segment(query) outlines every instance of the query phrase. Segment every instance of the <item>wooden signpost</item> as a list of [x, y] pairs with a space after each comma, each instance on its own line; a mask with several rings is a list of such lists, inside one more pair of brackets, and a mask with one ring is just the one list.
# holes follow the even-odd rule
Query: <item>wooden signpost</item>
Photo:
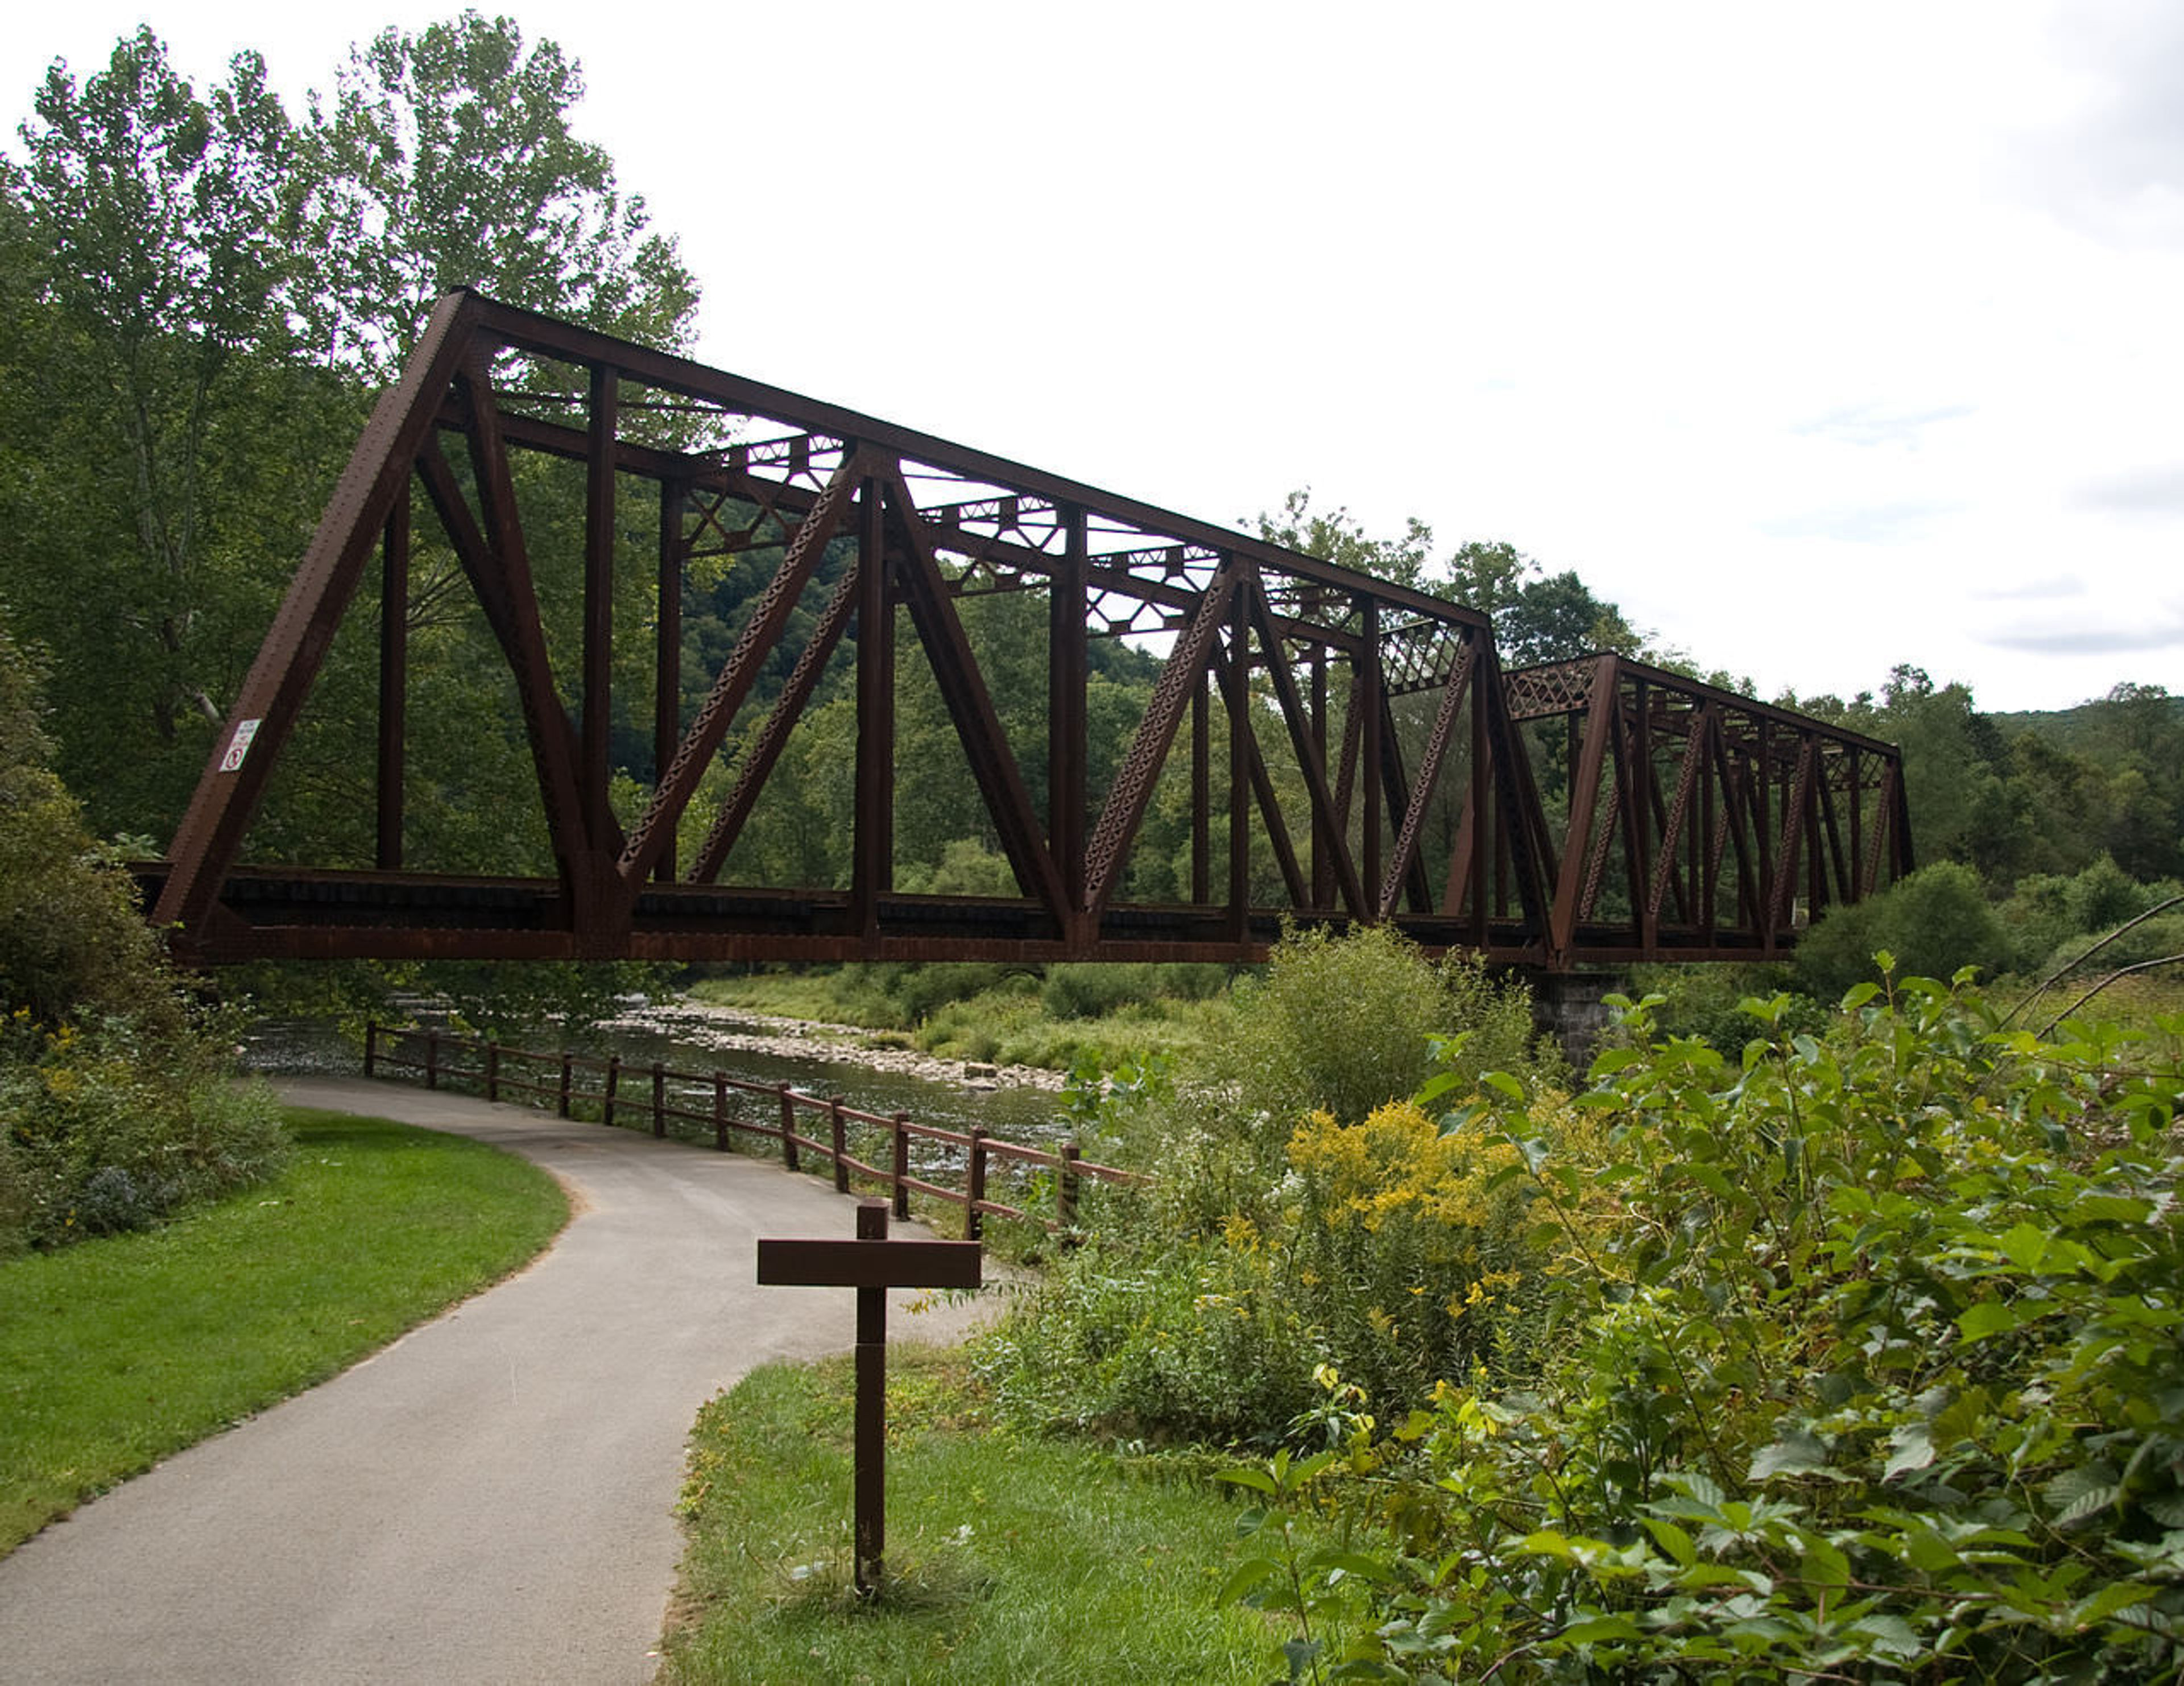
[[888, 1240], [889, 1210], [885, 1201], [860, 1203], [854, 1240], [760, 1239], [757, 1244], [757, 1281], [760, 1285], [846, 1286], [856, 1288], [854, 1516], [855, 1581], [860, 1594], [871, 1596], [881, 1585], [884, 1546], [884, 1408], [886, 1292], [889, 1287], [977, 1288], [982, 1283], [982, 1246], [974, 1242]]

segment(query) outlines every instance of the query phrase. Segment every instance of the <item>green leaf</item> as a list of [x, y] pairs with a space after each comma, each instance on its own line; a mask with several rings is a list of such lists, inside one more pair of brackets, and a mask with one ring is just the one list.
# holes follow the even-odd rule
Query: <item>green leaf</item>
[[2154, 1596], [2156, 1588], [2142, 1582], [2126, 1581], [2114, 1582], [2073, 1606], [2069, 1616], [2073, 1626], [2082, 1630], [2109, 1618], [2121, 1611], [2150, 1600]]
[[2058, 1527], [2068, 1527], [2112, 1506], [2120, 1499], [2122, 1490], [2114, 1468], [2102, 1462], [2068, 1468], [2047, 1484], [2045, 1494], [2051, 1505], [2058, 1507], [2054, 1521]]
[[2026, 1223], [2020, 1223], [2001, 1235], [1992, 1238], [1992, 1245], [2011, 1263], [2026, 1272], [2036, 1271], [2048, 1255], [2053, 1239], [2049, 1232]]
[[1936, 1454], [1927, 1425], [1922, 1421], [1900, 1425], [1891, 1436], [1891, 1445], [1894, 1449], [1883, 1471], [1883, 1481], [1892, 1480], [1902, 1475], [1930, 1466]]
[[1784, 1432], [1780, 1438], [1755, 1455], [1747, 1478], [1756, 1482], [1774, 1476], [1804, 1474], [1827, 1468], [1830, 1457], [1826, 1443], [1806, 1429], [1792, 1427]]
[[1588, 1617], [1569, 1623], [1556, 1637], [1563, 1642], [1572, 1644], [1587, 1644], [1611, 1641], [1635, 1639], [1641, 1637], [1641, 1630], [1631, 1617], [1618, 1613], [1607, 1613]]
[[1925, 1650], [1914, 1630], [1901, 1617], [1882, 1612], [1864, 1616], [1848, 1625], [1847, 1632], [1870, 1640], [1870, 1649], [1882, 1656], [1906, 1659], [1919, 1655]]
[[1274, 1481], [1266, 1471], [1255, 1468], [1235, 1468], [1217, 1472], [1217, 1479], [1245, 1487], [1272, 1495], [1279, 1490]]
[[1412, 1102], [1423, 1110], [1433, 1101], [1465, 1080], [1459, 1073], [1443, 1070], [1429, 1078], [1412, 1097]]
[[1959, 1315], [1956, 1320], [1960, 1335], [1966, 1343], [1975, 1343], [1996, 1334], [2016, 1328], [2024, 1320], [2024, 1314], [2013, 1304], [1997, 1300], [1984, 1300], [1975, 1304]]
[[1673, 1522], [1663, 1518], [1649, 1517], [1642, 1519], [1643, 1524], [1663, 1551], [1680, 1567], [1689, 1568], [1696, 1561], [1696, 1549], [1688, 1532]]
[[1606, 1078], [1645, 1060], [1648, 1056], [1644, 1050], [1628, 1047], [1615, 1047], [1604, 1050], [1595, 1058], [1589, 1070], [1590, 1080], [1596, 1084]]
[[1262, 1557], [1248, 1559], [1238, 1565], [1223, 1585], [1217, 1601], [1223, 1605], [1240, 1601], [1250, 1596], [1270, 1581], [1278, 1581], [1284, 1577], [1283, 1566], [1274, 1558]]
[[1802, 1551], [1803, 1578], [1809, 1586], [1840, 1589], [1847, 1586], [1850, 1571], [1847, 1557], [1841, 1549], [1820, 1535], [1801, 1531], [1797, 1538]]
[[1490, 1071], [1481, 1074], [1479, 1081], [1515, 1101], [1521, 1103], [1526, 1098], [1524, 1087], [1519, 1080], [1507, 1073], [1500, 1071]]

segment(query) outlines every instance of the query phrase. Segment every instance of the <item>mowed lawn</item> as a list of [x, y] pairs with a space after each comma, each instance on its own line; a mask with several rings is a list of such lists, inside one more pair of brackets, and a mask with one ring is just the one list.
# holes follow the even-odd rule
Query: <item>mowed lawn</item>
[[661, 1678], [677, 1686], [913, 1686], [929, 1682], [1006, 1682], [1011, 1686], [1131, 1686], [1150, 1682], [1254, 1686], [1282, 1674], [1285, 1620], [1223, 1599], [1223, 1583], [1245, 1551], [1237, 1526], [1249, 1505], [1195, 1460], [1125, 1454], [1089, 1441], [1016, 1432], [992, 1420], [966, 1352], [903, 1347], [889, 1354], [886, 1585], [868, 1604], [851, 1587], [853, 1366], [849, 1358], [760, 1367], [705, 1408], [694, 1431], [683, 1506], [691, 1532]]
[[289, 1168], [276, 1179], [149, 1232], [107, 1238], [0, 1263], [0, 1554], [92, 1497], [177, 1450], [339, 1371], [448, 1306], [504, 1277], [538, 1254], [568, 1220], [568, 1202], [554, 1178], [527, 1162], [472, 1140], [382, 1120], [295, 1109], [288, 1116], [296, 1146]]

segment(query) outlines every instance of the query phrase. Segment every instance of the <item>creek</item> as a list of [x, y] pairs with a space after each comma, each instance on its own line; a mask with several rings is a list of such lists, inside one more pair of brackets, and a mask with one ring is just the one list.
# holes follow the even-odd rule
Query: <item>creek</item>
[[[671, 1069], [701, 1075], [719, 1069], [734, 1080], [769, 1086], [784, 1082], [818, 1097], [839, 1097], [851, 1108], [883, 1115], [905, 1111], [916, 1122], [961, 1132], [976, 1125], [992, 1136], [1029, 1146], [1052, 1147], [1070, 1135], [1056, 1074], [973, 1067], [894, 1048], [862, 1049], [851, 1040], [870, 1033], [747, 1015], [678, 1002], [651, 1007], [637, 1006], [607, 1026], [582, 1052], [620, 1054], [627, 1068], [647, 1068], [655, 1059]], [[361, 1075], [361, 1053], [324, 1023], [281, 1019], [256, 1025], [246, 1041], [245, 1064], [266, 1075]], [[559, 1043], [542, 1032], [526, 1042], [537, 1052], [559, 1052]]]

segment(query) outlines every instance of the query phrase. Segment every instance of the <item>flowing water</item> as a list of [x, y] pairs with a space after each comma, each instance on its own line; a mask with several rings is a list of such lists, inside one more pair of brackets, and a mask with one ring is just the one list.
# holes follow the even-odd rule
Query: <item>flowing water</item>
[[[855, 1048], [814, 1041], [808, 1049], [783, 1046], [777, 1026], [710, 1014], [701, 1022], [626, 1023], [605, 1033], [604, 1046], [583, 1051], [620, 1054], [627, 1067], [649, 1067], [655, 1059], [672, 1070], [703, 1075], [719, 1069], [733, 1080], [772, 1086], [783, 1081], [820, 1098], [839, 1097], [851, 1108], [882, 1115], [906, 1112], [914, 1122], [960, 1132], [977, 1125], [994, 1136], [1030, 1146], [1050, 1147], [1069, 1136], [1062, 1097], [1050, 1089], [967, 1077], [954, 1080], [888, 1068], [884, 1056], [861, 1057]], [[302, 1021], [266, 1021], [247, 1038], [245, 1064], [269, 1075], [362, 1075], [361, 1053], [325, 1024]], [[722, 1039], [763, 1037], [770, 1045], [762, 1049], [721, 1046]], [[632, 1071], [624, 1091], [632, 1103], [649, 1091]], [[559, 1050], [542, 1034], [527, 1043], [541, 1052]]]

